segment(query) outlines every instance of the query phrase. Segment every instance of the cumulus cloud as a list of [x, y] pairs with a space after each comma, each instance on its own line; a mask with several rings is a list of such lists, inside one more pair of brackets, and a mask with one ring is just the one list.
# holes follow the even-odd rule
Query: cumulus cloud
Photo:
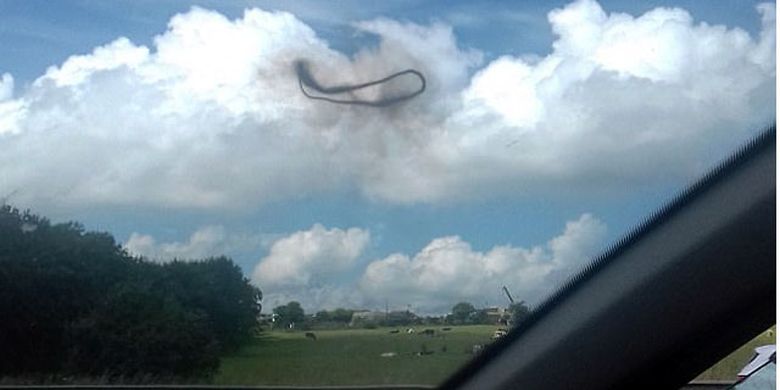
[[136, 232], [132, 233], [123, 246], [131, 255], [142, 256], [155, 261], [169, 261], [174, 259], [185, 260], [196, 260], [210, 257], [225, 256], [256, 251], [262, 248], [267, 242], [269, 236], [261, 234], [244, 234], [230, 233], [222, 226], [203, 226], [192, 233], [187, 240], [180, 242], [176, 241], [170, 242], [160, 242], [151, 235]]
[[20, 102], [13, 100], [14, 90], [14, 79], [10, 73], [3, 73], [0, 79], [0, 136], [4, 131], [9, 133], [18, 131], [17, 124], [22, 118], [23, 114], [23, 106]]
[[370, 242], [370, 233], [366, 230], [355, 228], [351, 228], [344, 230], [336, 228], [328, 229], [319, 224], [315, 224], [311, 229], [297, 232], [276, 241], [270, 247], [270, 253], [259, 262], [255, 268], [252, 280], [257, 284], [264, 287], [297, 287], [324, 282], [326, 277], [336, 275], [352, 267]]
[[358, 228], [341, 229], [335, 228], [328, 229], [318, 223], [308, 230], [300, 231], [279, 238], [272, 243], [268, 254], [258, 262], [254, 269], [251, 280], [263, 290], [265, 302], [272, 307], [294, 300], [301, 302], [307, 311], [323, 308], [350, 307], [359, 307], [364, 301], [360, 293], [353, 288], [349, 274], [358, 264], [358, 260], [370, 243], [370, 231]]
[[[374, 200], [398, 203], [434, 202], [521, 191], [557, 189], [584, 190], [596, 184], [622, 190], [627, 180], [646, 182], [690, 177], [748, 134], [744, 131], [774, 118], [775, 21], [773, 3], [757, 6], [763, 27], [755, 38], [741, 29], [696, 22], [684, 9], [658, 8], [638, 16], [607, 12], [593, 0], [579, 0], [549, 13], [548, 21], [557, 39], [545, 57], [505, 56], [484, 65], [480, 51], [459, 46], [452, 28], [443, 24], [420, 25], [382, 19], [354, 23], [356, 30], [379, 36], [379, 46], [366, 48], [349, 57], [330, 48], [329, 43], [292, 14], [251, 9], [235, 20], [199, 7], [175, 16], [150, 48], [122, 38], [52, 67], [26, 89], [13, 94], [13, 78], [3, 75], [0, 88], [0, 188], [20, 188], [19, 201], [37, 208], [106, 205], [146, 205], [188, 208], [255, 208], [277, 199], [355, 190]], [[428, 77], [428, 91], [410, 102], [384, 109], [340, 106], [308, 100], [300, 94], [292, 65], [299, 57], [310, 60], [314, 77], [325, 85], [372, 80], [411, 66]], [[365, 93], [382, 94], [382, 86]]]
[[294, 290], [292, 289], [262, 289], [263, 293], [263, 299], [264, 311], [271, 312], [273, 308], [286, 304], [291, 301], [295, 301], [300, 302], [306, 313], [313, 313], [320, 310], [332, 310], [338, 308], [360, 309], [358, 308], [378, 309], [381, 305], [372, 306], [363, 294], [351, 284], [323, 284]]
[[686, 11], [676, 8], [657, 8], [637, 17], [620, 13], [607, 14], [596, 2], [583, 0], [550, 12], [549, 21], [557, 38], [549, 55], [534, 59], [506, 56], [493, 61], [475, 75], [469, 88], [463, 94], [466, 106], [456, 117], [476, 123], [488, 123], [482, 130], [488, 135], [463, 137], [474, 149], [491, 150], [497, 140], [510, 140], [512, 157], [504, 164], [484, 164], [483, 171], [474, 173], [477, 182], [510, 176], [521, 182], [543, 186], [556, 181], [614, 184], [677, 175], [692, 175], [711, 162], [707, 158], [722, 152], [724, 145], [739, 142], [747, 136], [744, 130], [770, 122], [774, 116], [774, 58], [767, 54], [766, 45], [774, 46], [774, 5], [766, 4], [759, 7], [763, 20], [763, 30], [757, 41], [744, 31], [694, 22]]
[[474, 250], [469, 242], [457, 236], [436, 237], [416, 254], [394, 253], [380, 259], [372, 259], [365, 256], [373, 238], [368, 230], [354, 227], [345, 229], [331, 228], [316, 224], [309, 229], [286, 234], [240, 233], [230, 231], [222, 226], [202, 226], [183, 241], [162, 242], [148, 234], [132, 233], [123, 246], [130, 253], [156, 261], [189, 260], [224, 255], [267, 253], [255, 264], [250, 280], [263, 290], [266, 304], [271, 307], [295, 300], [301, 302], [308, 311], [341, 307], [360, 308], [380, 308], [388, 301], [395, 307], [412, 307], [420, 313], [444, 313], [457, 301], [466, 300], [478, 305], [505, 303], [499, 287], [506, 285], [519, 298], [534, 304], [586, 263], [603, 247], [607, 231], [606, 224], [590, 214], [583, 214], [577, 219], [567, 222], [562, 233], [550, 239], [546, 244], [527, 247], [497, 245], [485, 251]]
[[533, 304], [550, 293], [553, 289], [590, 260], [604, 244], [607, 230], [605, 223], [590, 214], [584, 214], [575, 220], [567, 222], [564, 231], [545, 244], [527, 248], [508, 245], [497, 245], [486, 251], [474, 250], [468, 242], [457, 236], [435, 238], [416, 254], [393, 253], [381, 259], [368, 260], [364, 255], [364, 250], [370, 243], [370, 233], [361, 229], [327, 229], [320, 225], [280, 238], [272, 244], [269, 254], [256, 265], [252, 281], [263, 290], [266, 302], [273, 307], [294, 300], [299, 301], [308, 311], [341, 307], [362, 308], [381, 308], [388, 302], [395, 308], [411, 306], [419, 313], [446, 313], [455, 302], [464, 300], [477, 304], [505, 304], [500, 288], [507, 285], [517, 297]]
[[7, 100], [11, 99], [13, 97], [14, 87], [14, 80], [11, 74], [7, 73], [3, 73], [0, 79], [0, 101]]
[[435, 239], [413, 256], [398, 253], [370, 263], [366, 268], [359, 285], [365, 296], [387, 298], [417, 307], [424, 312], [445, 312], [456, 302], [465, 300], [480, 305], [486, 302], [493, 304], [500, 303], [500, 288], [506, 284], [518, 298], [534, 303], [552, 293], [551, 289], [586, 263], [604, 243], [606, 232], [606, 224], [589, 214], [585, 214], [576, 220], [568, 222], [563, 233], [549, 241], [546, 246], [536, 246], [529, 248], [501, 245], [484, 252], [474, 250], [469, 243], [457, 236], [444, 237]]

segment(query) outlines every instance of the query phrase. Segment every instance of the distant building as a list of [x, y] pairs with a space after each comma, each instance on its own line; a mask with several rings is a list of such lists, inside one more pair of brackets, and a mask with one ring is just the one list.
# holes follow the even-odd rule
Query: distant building
[[505, 322], [510, 316], [508, 312], [505, 308], [497, 307], [489, 307], [481, 310], [486, 322], [492, 324], [505, 324]]
[[393, 311], [389, 312], [385, 321], [385, 324], [389, 326], [410, 325], [418, 322], [419, 317], [410, 311]]
[[377, 311], [357, 311], [353, 313], [351, 320], [350, 326], [358, 326], [366, 324], [378, 324], [386, 318], [386, 313]]

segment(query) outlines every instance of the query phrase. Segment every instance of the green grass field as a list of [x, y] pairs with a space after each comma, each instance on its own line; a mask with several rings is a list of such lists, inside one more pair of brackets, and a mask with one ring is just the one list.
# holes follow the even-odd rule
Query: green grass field
[[[416, 334], [389, 334], [390, 328], [314, 331], [318, 340], [305, 339], [304, 332], [267, 332], [236, 354], [223, 359], [219, 373], [214, 379], [214, 384], [252, 385], [345, 385], [382, 384], [438, 384], [473, 356], [471, 352], [473, 345], [489, 343], [496, 326], [478, 325], [454, 327], [449, 332], [441, 332], [439, 327], [429, 327], [437, 330], [437, 335], [433, 337]], [[433, 354], [417, 356], [424, 346]], [[379, 355], [388, 352], [396, 353], [395, 357], [383, 357]]]
[[[473, 356], [471, 352], [473, 345], [489, 343], [496, 326], [480, 325], [454, 327], [448, 332], [440, 332], [440, 327], [430, 327], [442, 336], [431, 337], [415, 334], [409, 335], [404, 333], [390, 334], [388, 328], [314, 331], [317, 341], [305, 339], [305, 332], [287, 332], [281, 331], [267, 332], [237, 353], [223, 359], [220, 370], [213, 383], [221, 385], [341, 385], [390, 384], [410, 384], [433, 385], [440, 383]], [[764, 332], [760, 335], [699, 376], [696, 380], [735, 380], [737, 372], [751, 359], [755, 346], [775, 343], [774, 326], [771, 331]], [[432, 355], [417, 356], [424, 346]], [[386, 352], [395, 352], [395, 357], [381, 357]]]

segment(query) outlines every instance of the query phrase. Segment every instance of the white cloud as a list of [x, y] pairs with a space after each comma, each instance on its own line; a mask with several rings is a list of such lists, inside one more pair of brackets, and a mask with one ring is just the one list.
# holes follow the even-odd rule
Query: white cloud
[[[756, 41], [742, 30], [694, 23], [685, 10], [658, 8], [638, 17], [622, 14], [607, 14], [596, 2], [583, 0], [549, 13], [549, 21], [558, 37], [549, 56], [534, 60], [506, 56], [493, 61], [475, 75], [470, 86], [463, 94], [466, 103], [456, 122], [481, 123], [481, 135], [465, 131], [459, 139], [466, 149], [492, 156], [493, 162], [472, 169], [474, 158], [462, 158], [461, 176], [471, 176], [474, 185], [510, 178], [526, 188], [546, 188], [559, 182], [574, 183], [609, 184], [618, 191], [629, 182], [675, 177], [690, 178], [726, 150], [747, 137], [746, 130], [768, 123], [774, 116], [774, 58], [767, 54], [766, 45], [774, 46], [774, 6], [766, 4], [759, 7], [764, 19], [760, 40]], [[501, 149], [499, 141], [513, 146]]]
[[0, 102], [11, 99], [14, 93], [14, 80], [11, 74], [7, 73], [3, 73], [0, 79]]
[[[249, 10], [233, 21], [218, 13], [198, 8], [171, 18], [167, 31], [155, 38], [153, 47], [140, 46], [122, 38], [53, 67], [26, 89], [13, 94], [10, 74], [0, 84], [0, 188], [20, 188], [18, 202], [36, 209], [122, 205], [145, 205], [187, 208], [258, 208], [270, 200], [356, 190], [375, 200], [401, 203], [434, 202], [505, 193], [567, 189], [574, 192], [607, 186], [621, 192], [628, 182], [654, 183], [675, 178], [689, 179], [723, 152], [747, 136], [747, 130], [774, 117], [775, 21], [773, 3], [758, 6], [763, 26], [757, 38], [741, 30], [695, 22], [685, 10], [661, 7], [639, 16], [608, 13], [592, 0], [579, 0], [549, 14], [549, 22], [557, 37], [549, 55], [539, 58], [505, 56], [483, 66], [480, 52], [460, 47], [450, 27], [436, 23], [426, 26], [383, 19], [355, 23], [355, 29], [380, 36], [379, 46], [364, 49], [351, 58], [330, 48], [312, 29], [291, 14]], [[308, 100], [300, 94], [291, 63], [298, 58], [310, 59], [315, 77], [326, 85], [375, 79], [410, 66], [427, 75], [429, 90], [411, 102], [384, 109], [346, 107]], [[366, 94], [383, 94], [381, 87]]]
[[362, 306], [365, 300], [358, 290], [354, 288], [350, 273], [359, 265], [358, 260], [370, 243], [371, 237], [369, 231], [358, 228], [351, 228], [344, 230], [336, 228], [328, 229], [316, 223], [311, 229], [297, 232], [281, 237], [271, 244], [268, 255], [261, 259], [255, 267], [251, 281], [262, 289], [264, 296], [264, 304], [269, 311], [274, 307], [294, 300], [300, 302], [308, 312], [325, 308], [332, 309], [339, 307], [357, 308]]
[[14, 133], [19, 132], [18, 123], [24, 118], [25, 112], [25, 108], [23, 103], [13, 99], [14, 93], [14, 79], [12, 75], [8, 73], [3, 73], [0, 79], [0, 138], [4, 133]]
[[263, 311], [269, 313], [277, 306], [286, 304], [291, 301], [295, 301], [300, 302], [306, 313], [313, 313], [320, 310], [332, 310], [338, 308], [358, 309], [367, 307], [365, 298], [359, 290], [348, 284], [324, 284], [296, 289], [262, 289], [263, 293]]
[[203, 226], [192, 233], [185, 242], [159, 242], [151, 235], [133, 232], [123, 246], [132, 255], [141, 256], [157, 261], [169, 261], [174, 259], [185, 260], [196, 260], [205, 258], [255, 252], [264, 246], [267, 242], [268, 236], [261, 234], [246, 234], [230, 233], [222, 226]]
[[310, 230], [297, 232], [279, 239], [272, 244], [269, 254], [256, 265], [252, 281], [263, 290], [265, 305], [270, 308], [294, 300], [300, 302], [307, 311], [341, 307], [374, 309], [383, 307], [387, 301], [394, 309], [411, 307], [418, 313], [445, 313], [458, 301], [469, 301], [477, 305], [506, 303], [500, 289], [504, 285], [508, 286], [517, 298], [533, 304], [548, 295], [567, 278], [586, 264], [605, 243], [606, 225], [590, 214], [584, 214], [577, 219], [566, 223], [564, 231], [546, 244], [526, 248], [509, 245], [497, 245], [486, 251], [475, 251], [469, 243], [457, 236], [435, 238], [415, 255], [395, 253], [383, 258], [367, 262], [363, 258], [365, 248], [370, 244], [370, 233], [361, 229], [327, 229], [320, 225], [314, 225]]
[[207, 226], [199, 229], [192, 234], [186, 242], [157, 243], [155, 238], [150, 235], [146, 235], [137, 233], [132, 233], [124, 246], [131, 254], [143, 256], [153, 259], [160, 260], [185, 259], [195, 259], [220, 255], [219, 251], [221, 246], [225, 239], [225, 231], [223, 227], [219, 226]]
[[51, 66], [43, 76], [35, 82], [40, 86], [48, 82], [53, 82], [55, 86], [60, 87], [77, 86], [87, 84], [88, 78], [101, 73], [119, 68], [126, 67], [132, 70], [137, 69], [140, 65], [149, 60], [149, 48], [136, 46], [126, 38], [122, 37], [107, 45], [95, 48], [90, 55], [75, 55], [70, 57], [59, 67]]
[[369, 302], [371, 297], [385, 299], [412, 305], [423, 312], [446, 312], [454, 303], [464, 300], [481, 306], [485, 301], [491, 304], [502, 304], [501, 287], [507, 285], [518, 298], [531, 303], [536, 303], [576, 270], [582, 267], [604, 243], [606, 228], [605, 224], [589, 214], [584, 214], [579, 219], [567, 223], [563, 233], [549, 241], [546, 246], [537, 246], [530, 248], [515, 247], [508, 245], [496, 246], [485, 252], [473, 250], [469, 243], [456, 236], [436, 238], [414, 256], [395, 254], [369, 264], [360, 282], [360, 289]]
[[297, 289], [303, 286], [323, 284], [331, 276], [336, 276], [348, 270], [355, 265], [356, 261], [366, 248], [370, 241], [370, 232], [357, 228], [351, 228], [344, 230], [336, 228], [328, 229], [319, 224], [315, 224], [311, 229], [297, 232], [279, 239], [272, 244], [268, 255], [261, 260], [254, 269], [252, 281], [262, 288], [275, 289]]
[[230, 231], [221, 226], [202, 226], [183, 241], [162, 242], [148, 234], [132, 233], [123, 246], [129, 253], [162, 262], [175, 259], [188, 260], [224, 255], [255, 256], [259, 252], [268, 252], [255, 266], [250, 280], [263, 290], [265, 305], [269, 308], [295, 300], [301, 302], [307, 311], [340, 308], [383, 308], [386, 300], [396, 309], [411, 306], [420, 313], [444, 313], [457, 301], [466, 300], [478, 305], [505, 303], [500, 287], [506, 284], [517, 298], [534, 304], [586, 263], [604, 244], [606, 225], [590, 214], [584, 214], [575, 220], [567, 222], [562, 233], [544, 244], [526, 248], [509, 245], [497, 245], [485, 251], [474, 250], [468, 242], [457, 236], [435, 238], [416, 254], [393, 253], [384, 258], [370, 261], [365, 255], [372, 241], [369, 230], [354, 227], [345, 229], [327, 228], [317, 223], [309, 229], [286, 234], [241, 233]]

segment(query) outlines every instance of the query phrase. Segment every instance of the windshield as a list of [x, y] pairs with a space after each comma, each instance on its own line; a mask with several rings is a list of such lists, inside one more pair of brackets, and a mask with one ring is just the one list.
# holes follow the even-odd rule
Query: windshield
[[772, 389], [776, 388], [776, 364], [773, 362], [768, 362], [748, 377], [742, 382], [735, 385], [734, 389], [746, 390], [755, 389]]
[[578, 1], [504, 3], [487, 1], [435, 3], [411, 0], [393, 3], [248, 1], [0, 1], [0, 319], [0, 374], [0, 383], [191, 383], [253, 385], [437, 384], [507, 331], [608, 245], [770, 123], [775, 117], [775, 4], [771, 2]]

